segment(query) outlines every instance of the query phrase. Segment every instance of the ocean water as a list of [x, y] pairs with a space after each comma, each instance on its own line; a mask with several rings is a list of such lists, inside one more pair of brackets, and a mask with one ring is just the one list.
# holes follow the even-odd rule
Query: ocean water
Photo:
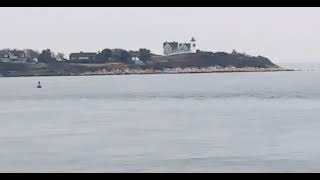
[[[285, 64], [284, 67], [303, 69], [295, 72], [235, 73], [144, 75], [68, 77], [34, 77], [0, 78], [0, 172], [320, 172], [320, 104], [320, 64]], [[42, 81], [42, 89], [36, 89], [37, 81]]]

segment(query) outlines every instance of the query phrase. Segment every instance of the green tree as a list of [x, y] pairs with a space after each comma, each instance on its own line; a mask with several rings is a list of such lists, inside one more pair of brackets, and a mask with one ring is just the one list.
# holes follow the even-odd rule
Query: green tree
[[41, 54], [38, 56], [38, 60], [39, 62], [48, 63], [55, 63], [56, 61], [56, 59], [53, 52], [52, 53], [50, 49], [45, 49], [47, 50], [43, 50]]
[[120, 53], [120, 61], [126, 63], [131, 62], [131, 57], [130, 53], [124, 50], [123, 49]]
[[98, 53], [97, 57], [97, 61], [100, 62], [106, 63], [104, 62], [106, 62], [111, 58], [112, 52], [110, 49], [104, 49], [99, 53]]
[[151, 59], [151, 54], [150, 50], [146, 49], [139, 49], [138, 55], [140, 60], [146, 62], [146, 61], [150, 61]]
[[125, 63], [130, 63], [132, 62], [130, 53], [128, 51], [121, 49], [113, 49], [111, 54], [111, 58], [117, 61], [119, 61]]

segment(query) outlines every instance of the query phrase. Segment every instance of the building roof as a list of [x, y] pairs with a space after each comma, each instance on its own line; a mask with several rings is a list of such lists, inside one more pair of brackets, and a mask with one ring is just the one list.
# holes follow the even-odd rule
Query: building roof
[[185, 45], [189, 50], [191, 48], [191, 44], [189, 43], [181, 43], [180, 42], [179, 47], [183, 45]]
[[95, 56], [98, 54], [94, 52], [81, 52], [79, 53], [71, 53], [70, 56], [79, 56], [77, 57], [82, 56]]
[[0, 57], [4, 57], [4, 54], [8, 54], [11, 58], [13, 56], [20, 58], [24, 58], [25, 56], [25, 52], [20, 50], [0, 50]]
[[167, 44], [169, 44], [170, 45], [172, 49], [178, 49], [178, 42], [165, 42], [163, 43], [163, 47]]

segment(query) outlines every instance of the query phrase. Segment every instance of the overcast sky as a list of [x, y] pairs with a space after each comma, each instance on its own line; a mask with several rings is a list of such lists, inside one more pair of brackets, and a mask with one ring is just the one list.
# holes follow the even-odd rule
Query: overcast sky
[[254, 7], [246, 8], [239, 7], [231, 8], [182, 8], [152, 8], [148, 7], [136, 8], [132, 7], [124, 8], [53, 8], [42, 7], [36, 8], [25, 7], [17, 8], [7, 8], [1, 7], [0, 12], [1, 25], [0, 30], [0, 48], [31, 48], [39, 50], [49, 48], [56, 52], [63, 52], [68, 56], [70, 52], [87, 51], [97, 51], [106, 48], [120, 48], [134, 50], [141, 48], [147, 48], [156, 53], [162, 54], [162, 42], [171, 40], [185, 42], [193, 36], [197, 39], [198, 48], [202, 50], [223, 51], [230, 52], [234, 49], [240, 52], [245, 52], [249, 54], [266, 56], [275, 62], [284, 62], [293, 61], [298, 62], [315, 61], [320, 62], [320, 8], [273, 8], [269, 7], [261, 8]]

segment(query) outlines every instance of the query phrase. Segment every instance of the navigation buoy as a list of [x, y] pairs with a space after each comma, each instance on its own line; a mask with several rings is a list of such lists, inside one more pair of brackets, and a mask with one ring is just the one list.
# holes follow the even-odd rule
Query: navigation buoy
[[41, 83], [40, 85], [40, 81], [39, 80], [37, 88], [42, 88]]

